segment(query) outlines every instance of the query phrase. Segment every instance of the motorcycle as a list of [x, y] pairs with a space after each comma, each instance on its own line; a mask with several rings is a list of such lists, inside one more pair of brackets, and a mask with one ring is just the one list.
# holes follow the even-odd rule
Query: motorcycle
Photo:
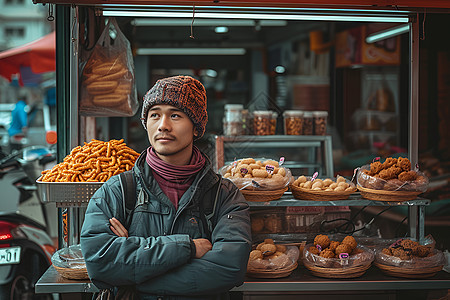
[[[56, 156], [48, 148], [33, 146], [23, 149], [6, 156], [0, 160], [0, 191], [3, 199], [0, 205], [0, 299], [10, 300], [21, 299], [53, 299], [52, 294], [34, 294], [34, 285], [51, 264], [51, 257], [56, 250], [54, 243], [48, 233], [48, 224], [45, 210], [39, 201], [35, 182], [43, 166], [56, 160]], [[21, 212], [21, 206], [33, 200], [40, 205], [42, 218], [35, 218], [28, 216]], [[37, 213], [36, 207], [32, 207], [29, 212]]]

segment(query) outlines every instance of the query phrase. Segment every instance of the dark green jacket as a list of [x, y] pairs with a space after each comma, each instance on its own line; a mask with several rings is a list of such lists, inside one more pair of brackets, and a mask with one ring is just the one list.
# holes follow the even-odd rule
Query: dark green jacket
[[170, 299], [189, 297], [200, 298], [212, 298], [243, 282], [251, 245], [250, 222], [247, 203], [235, 185], [227, 179], [222, 179], [218, 201], [212, 222], [214, 226], [211, 238], [213, 248], [200, 259], [192, 258], [191, 239], [209, 236], [204, 229], [198, 203], [204, 194], [216, 195], [209, 191], [220, 178], [212, 169], [208, 159], [205, 167], [196, 177], [192, 185], [181, 198], [177, 210], [160, 188], [145, 161], [145, 150], [138, 159], [133, 169], [136, 183], [136, 192], [137, 198], [135, 210], [129, 228], [129, 238], [118, 237], [109, 229], [109, 218], [116, 217], [122, 224], [126, 224], [124, 204], [118, 175], [112, 177], [94, 194], [88, 205], [81, 233], [81, 245], [89, 275], [93, 283], [100, 288], [112, 286], [134, 285], [143, 299], [151, 299], [157, 296], [173, 295]]

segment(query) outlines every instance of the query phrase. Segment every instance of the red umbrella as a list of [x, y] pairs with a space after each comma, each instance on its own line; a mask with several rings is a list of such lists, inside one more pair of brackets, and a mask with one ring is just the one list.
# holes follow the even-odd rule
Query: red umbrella
[[21, 72], [21, 68], [30, 67], [33, 73], [38, 73], [51, 72], [56, 70], [55, 55], [55, 32], [53, 32], [39, 39], [19, 47], [0, 52], [0, 76], [4, 77], [10, 81], [12, 80], [12, 75]]

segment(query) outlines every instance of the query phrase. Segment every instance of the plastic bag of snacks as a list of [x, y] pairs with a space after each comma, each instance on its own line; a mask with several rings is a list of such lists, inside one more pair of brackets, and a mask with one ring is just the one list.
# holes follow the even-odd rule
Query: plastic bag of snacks
[[427, 177], [420, 171], [411, 169], [411, 164], [409, 159], [400, 157], [398, 158], [391, 158], [389, 157], [382, 163], [378, 161], [374, 162], [369, 165], [365, 165], [358, 169], [357, 180], [358, 185], [364, 188], [372, 189], [376, 190], [393, 191], [425, 192], [427, 189], [429, 181]]
[[259, 158], [244, 158], [236, 160], [232, 163], [221, 168], [218, 172], [225, 178], [227, 178], [232, 181], [240, 190], [263, 191], [276, 190], [285, 188], [290, 184], [293, 179], [291, 172], [288, 168], [280, 166], [282, 163], [273, 159]]
[[[110, 18], [89, 58], [83, 67], [80, 92], [80, 113], [85, 116], [133, 116], [139, 107], [136, 93], [134, 73], [134, 66], [130, 43], [121, 31], [117, 23], [114, 18]], [[115, 39], [111, 38], [110, 32], [115, 32]]]
[[260, 243], [256, 245], [255, 249], [251, 251], [249, 258], [247, 269], [248, 272], [269, 271], [271, 270], [274, 271], [282, 269], [288, 269], [297, 265], [297, 261], [299, 257], [300, 252], [298, 246], [285, 246], [282, 244], [275, 244], [272, 239], [265, 239], [264, 242]]
[[314, 240], [314, 244], [307, 244], [304, 249], [303, 258], [303, 264], [306, 266], [326, 268], [353, 268], [370, 265], [374, 259], [374, 253], [366, 247], [361, 245], [358, 245], [355, 239], [351, 236], [347, 236], [341, 241], [331, 241], [327, 235], [317, 235]]
[[442, 267], [445, 265], [445, 258], [442, 252], [434, 248], [435, 243], [432, 237], [428, 236], [423, 244], [419, 244], [419, 243], [410, 239], [400, 239], [393, 243], [392, 244], [377, 248], [376, 253], [375, 262], [379, 265], [398, 267], [404, 269], [415, 269], [419, 271], [424, 270], [429, 268]]
[[63, 277], [71, 279], [87, 279], [88, 277], [85, 261], [82, 253], [80, 244], [76, 244], [78, 245], [73, 245], [66, 248], [63, 248], [57, 251], [53, 254], [51, 259], [53, 266]]

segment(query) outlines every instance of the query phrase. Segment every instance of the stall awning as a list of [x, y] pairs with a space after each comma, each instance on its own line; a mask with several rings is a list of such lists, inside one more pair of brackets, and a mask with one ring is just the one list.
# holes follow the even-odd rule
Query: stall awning
[[11, 81], [13, 74], [21, 73], [25, 69], [31, 69], [31, 72], [38, 74], [41, 73], [56, 71], [55, 50], [55, 32], [52, 33], [32, 42], [16, 48], [0, 52], [0, 76], [4, 77], [10, 81]]
[[249, 0], [245, 1], [237, 0], [222, 0], [218, 1], [208, 0], [197, 0], [193, 2], [192, 0], [176, 0], [172, 1], [150, 0], [110, 0], [106, 1], [102, 0], [34, 0], [34, 3], [48, 3], [84, 5], [96, 6], [109, 5], [122, 5], [126, 6], [135, 5], [191, 5], [195, 2], [195, 5], [228, 6], [238, 6], [242, 7], [261, 6], [284, 7], [304, 7], [337, 6], [344, 7], [348, 6], [355, 7], [364, 7], [373, 9], [382, 8], [450, 8], [450, 0], [430, 0], [426, 1], [420, 0], [276, 0]]

